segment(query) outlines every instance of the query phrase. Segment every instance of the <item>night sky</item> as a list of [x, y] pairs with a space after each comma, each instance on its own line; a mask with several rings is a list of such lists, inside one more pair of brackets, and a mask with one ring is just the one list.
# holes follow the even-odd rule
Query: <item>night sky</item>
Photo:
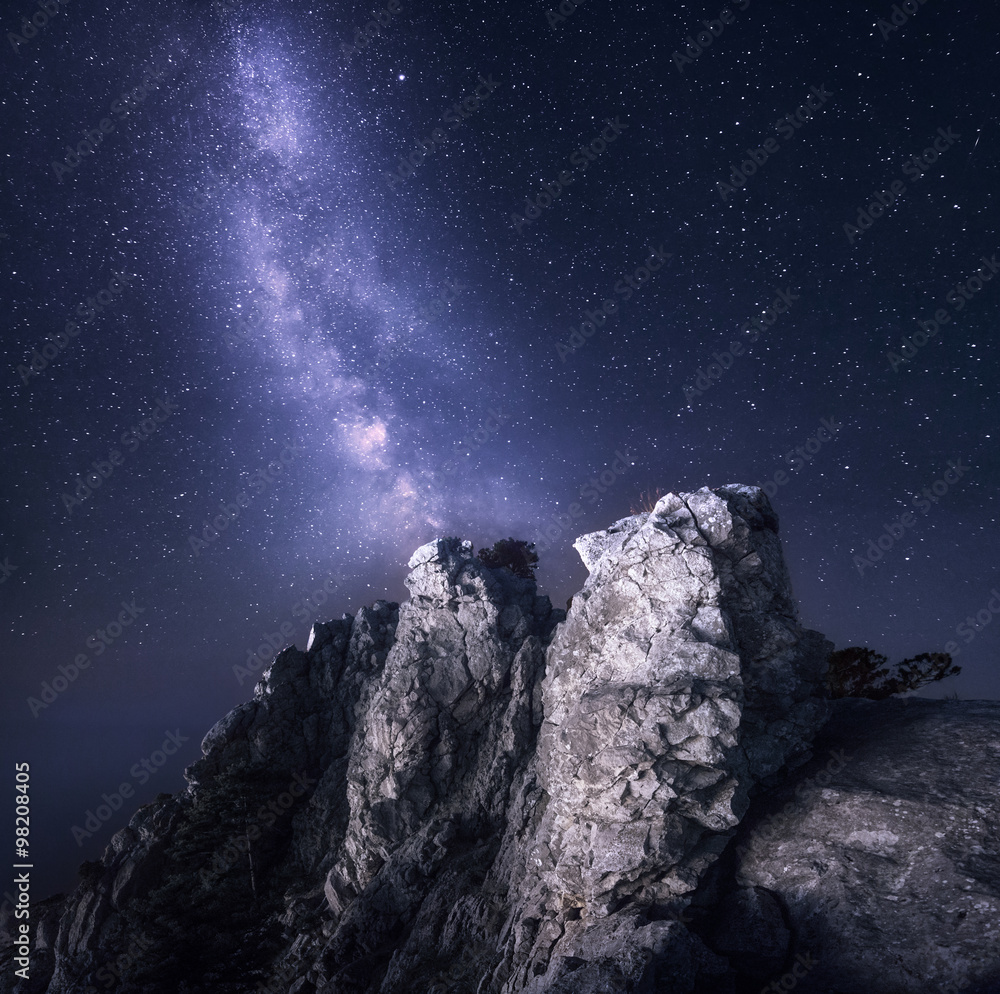
[[[841, 646], [869, 645], [893, 659], [950, 646], [963, 674], [927, 692], [996, 699], [1000, 604], [996, 510], [998, 255], [997, 13], [973, 0], [826, 4], [570, 2], [472, 2], [283, 4], [146, 2], [109, 6], [22, 0], [4, 7], [3, 167], [0, 206], [4, 349], [0, 539], [5, 770], [31, 763], [34, 897], [73, 886], [76, 865], [96, 857], [139, 804], [179, 787], [207, 729], [251, 693], [256, 677], [238, 671], [271, 642], [304, 646], [311, 620], [335, 618], [379, 599], [405, 600], [406, 561], [419, 544], [450, 534], [484, 545], [509, 535], [538, 542], [540, 587], [560, 608], [586, 577], [572, 540], [628, 514], [645, 493], [738, 483], [769, 484], [803, 621]], [[84, 821], [125, 783], [132, 796], [90, 835]]]

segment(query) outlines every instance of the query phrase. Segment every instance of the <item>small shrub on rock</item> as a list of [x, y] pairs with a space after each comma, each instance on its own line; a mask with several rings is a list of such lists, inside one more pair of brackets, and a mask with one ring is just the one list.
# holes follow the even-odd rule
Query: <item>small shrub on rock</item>
[[850, 647], [831, 653], [827, 678], [827, 688], [832, 698], [857, 697], [879, 700], [910, 691], [959, 673], [962, 668], [952, 664], [952, 657], [946, 653], [923, 653], [901, 662], [893, 669], [889, 667], [887, 657], [866, 647]]
[[634, 515], [642, 513], [649, 514], [653, 512], [657, 503], [668, 492], [659, 487], [654, 489], [650, 489], [641, 493], [637, 501], [633, 502], [630, 508], [630, 513]]
[[506, 567], [519, 577], [535, 580], [535, 571], [539, 556], [534, 551], [534, 543], [509, 538], [497, 541], [491, 548], [480, 549], [477, 555], [484, 565], [493, 568]]

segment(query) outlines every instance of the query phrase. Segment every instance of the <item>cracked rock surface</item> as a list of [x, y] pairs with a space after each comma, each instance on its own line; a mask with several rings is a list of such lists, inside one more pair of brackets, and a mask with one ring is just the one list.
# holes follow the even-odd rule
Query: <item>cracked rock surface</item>
[[[826, 703], [818, 696], [831, 644], [798, 624], [771, 504], [756, 488], [730, 487], [662, 497], [651, 514], [624, 518], [605, 531], [584, 536], [575, 544], [591, 574], [549, 646], [542, 689], [543, 718], [530, 771], [538, 802], [528, 831], [508, 833], [504, 846], [517, 852], [513, 884], [522, 901], [511, 921], [537, 922], [535, 937], [508, 938], [505, 992], [524, 989], [533, 976], [558, 970], [563, 946], [583, 927], [614, 928], [599, 921], [616, 913], [654, 915], [679, 904], [718, 855], [748, 806], [750, 790], [762, 779], [807, 756], [810, 739], [826, 716]], [[661, 936], [644, 946], [656, 960]], [[542, 979], [531, 989], [546, 990]]]
[[[812, 743], [832, 709], [821, 693], [830, 642], [799, 625], [771, 504], [758, 488], [733, 486], [663, 497], [653, 509], [576, 541], [590, 575], [567, 615], [538, 595], [534, 581], [483, 565], [466, 541], [439, 538], [413, 553], [404, 604], [383, 602], [313, 628], [306, 649], [285, 648], [243, 704], [208, 731], [185, 791], [145, 806], [113, 838], [101, 861], [85, 865], [77, 891], [39, 906], [39, 954], [31, 985], [12, 986], [10, 940], [0, 952], [0, 993], [84, 994], [113, 988], [126, 994], [247, 994], [256, 990], [294, 994], [636, 994], [744, 994], [810, 962], [798, 990], [861, 991], [883, 965], [878, 943], [895, 942], [894, 990], [922, 993], [948, 973], [981, 979], [993, 950], [996, 873], [996, 756], [987, 749], [989, 711], [953, 710], [969, 746], [952, 765], [964, 768], [972, 749], [988, 752], [981, 783], [953, 800], [940, 705], [925, 707], [925, 725], [899, 722], [880, 771], [855, 759], [820, 789], [802, 778], [823, 759]], [[930, 772], [916, 773], [913, 739], [928, 736], [937, 743]], [[860, 735], [849, 719], [834, 717], [822, 747]], [[955, 933], [918, 956], [916, 936], [934, 926]], [[781, 792], [801, 783], [791, 814]], [[939, 910], [931, 908], [933, 886], [942, 887]], [[864, 893], [873, 878], [886, 896]]]

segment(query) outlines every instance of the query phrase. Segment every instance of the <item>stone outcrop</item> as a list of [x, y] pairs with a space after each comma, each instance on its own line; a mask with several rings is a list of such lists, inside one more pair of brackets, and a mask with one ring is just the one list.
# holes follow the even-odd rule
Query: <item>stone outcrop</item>
[[[663, 497], [651, 513], [632, 516], [576, 542], [591, 575], [567, 614], [554, 609], [529, 580], [485, 565], [458, 538], [432, 541], [411, 557], [407, 603], [378, 602], [354, 616], [314, 626], [305, 650], [282, 650], [247, 701], [209, 730], [184, 792], [144, 807], [113, 839], [100, 863], [87, 864], [76, 893], [49, 906], [31, 994], [118, 990], [126, 994], [247, 994], [254, 990], [311, 994], [597, 994], [601, 992], [743, 993], [791, 973], [801, 990], [854, 992], [886, 965], [865, 925], [897, 944], [892, 989], [915, 993], [948, 976], [985, 982], [996, 930], [988, 921], [996, 885], [996, 740], [988, 747], [989, 705], [953, 708], [948, 717], [968, 723], [958, 768], [979, 748], [988, 759], [977, 783], [951, 795], [941, 705], [909, 705], [925, 725], [902, 719], [897, 702], [839, 702], [818, 748], [812, 742], [832, 710], [822, 688], [830, 643], [799, 625], [770, 503], [759, 489], [736, 486]], [[858, 736], [881, 725], [864, 717], [865, 706], [889, 716], [888, 766], [872, 767]], [[858, 755], [820, 787], [815, 767], [847, 740]], [[937, 741], [930, 771], [913, 769], [919, 736]], [[941, 926], [955, 934], [917, 956], [918, 935]], [[9, 984], [9, 949], [0, 954], [0, 993], [19, 989]], [[940, 907], [931, 907], [933, 887], [943, 887]]]
[[705, 881], [698, 920], [714, 949], [727, 955], [761, 986], [790, 970], [799, 956], [800, 973], [809, 966], [797, 989], [822, 994], [866, 994], [873, 990], [931, 994], [998, 994], [1000, 983], [1000, 702], [925, 701], [911, 698], [875, 702], [857, 699], [837, 701], [834, 715], [815, 742], [815, 758], [751, 807], [727, 858], [712, 870], [717, 879]]
[[[512, 883], [521, 899], [514, 921], [536, 922], [534, 937], [507, 947], [511, 973], [504, 991], [522, 990], [531, 978], [558, 964], [562, 947], [594, 927], [595, 921], [629, 906], [628, 916], [657, 914], [682, 905], [682, 897], [696, 887], [701, 872], [715, 860], [746, 809], [753, 785], [806, 755], [810, 739], [825, 717], [825, 702], [818, 696], [831, 644], [799, 626], [770, 504], [758, 489], [731, 487], [660, 499], [652, 513], [623, 519], [606, 531], [585, 536], [575, 544], [591, 574], [550, 645], [542, 691], [543, 718], [534, 763], [536, 823], [524, 834], [510, 833], [505, 841], [523, 860]], [[656, 959], [661, 928], [655, 928], [644, 951]]]

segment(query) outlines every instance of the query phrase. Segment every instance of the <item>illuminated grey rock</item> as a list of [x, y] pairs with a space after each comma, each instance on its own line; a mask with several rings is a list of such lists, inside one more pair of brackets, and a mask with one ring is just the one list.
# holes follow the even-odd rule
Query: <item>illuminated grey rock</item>
[[[793, 981], [802, 994], [857, 994], [878, 988], [925, 994], [967, 981], [969, 992], [1000, 990], [1000, 893], [998, 704], [826, 701], [821, 691], [830, 643], [799, 625], [770, 504], [756, 488], [727, 487], [662, 498], [652, 513], [632, 516], [576, 542], [591, 575], [566, 616], [537, 593], [534, 581], [484, 566], [458, 538], [429, 542], [410, 559], [409, 602], [383, 603], [313, 627], [306, 651], [287, 647], [261, 675], [252, 697], [209, 731], [187, 790], [138, 811], [73, 895], [45, 910], [37, 992], [63, 994], [102, 986], [96, 972], [133, 947], [135, 910], [176, 872], [178, 848], [198, 856], [178, 888], [182, 909], [233, 891], [245, 899], [212, 904], [214, 919], [185, 935], [185, 955], [244, 915], [229, 958], [208, 959], [186, 991], [250, 994], [260, 982], [299, 994], [399, 994], [470, 991], [480, 994], [729, 994]], [[267, 781], [288, 797], [287, 809], [252, 849], [234, 845], [268, 817], [227, 809], [220, 799]], [[295, 775], [308, 787], [293, 798], [285, 789]], [[122, 983], [122, 994], [160, 994]], [[10, 966], [11, 946], [3, 943], [0, 966]]]

